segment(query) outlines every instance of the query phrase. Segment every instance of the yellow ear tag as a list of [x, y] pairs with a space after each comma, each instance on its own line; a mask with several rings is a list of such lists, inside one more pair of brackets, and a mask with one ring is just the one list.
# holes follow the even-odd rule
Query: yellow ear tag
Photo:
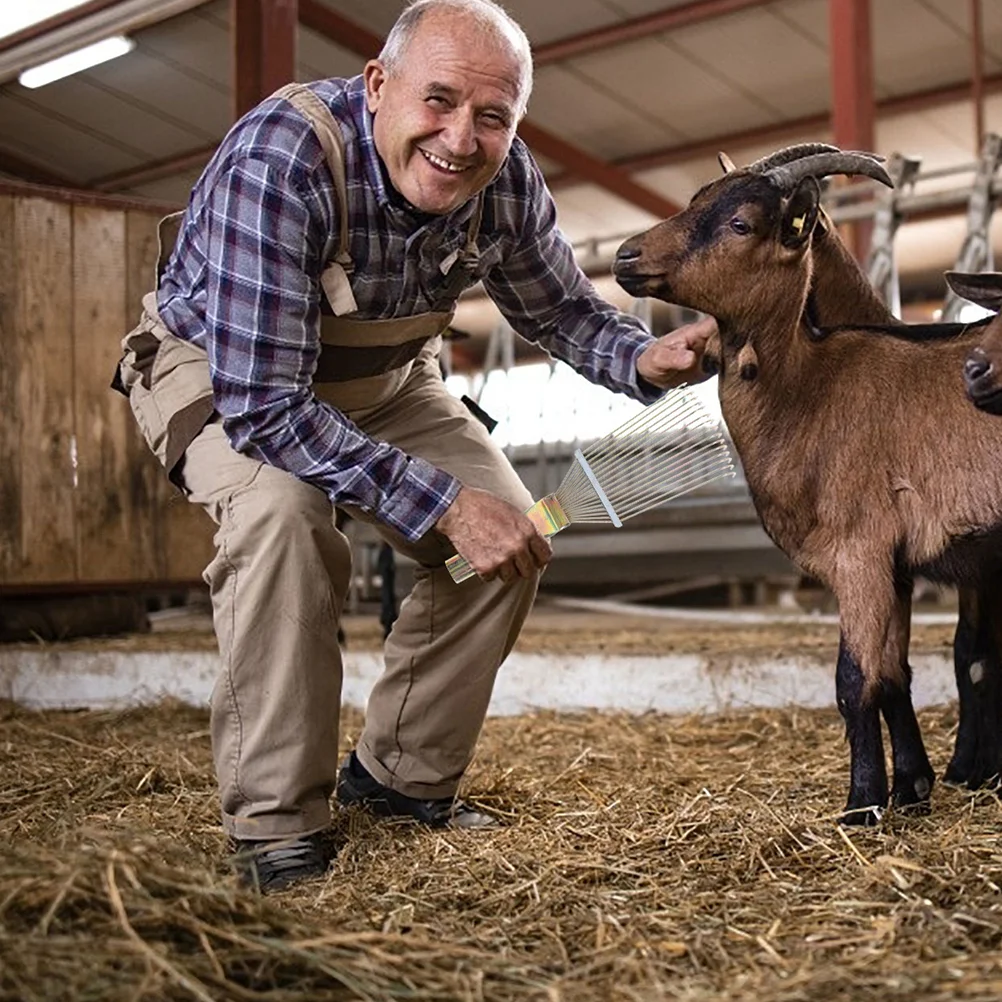
[[796, 231], [798, 236], [802, 235], [802, 231], [805, 224], [806, 214], [793, 219], [791, 224]]

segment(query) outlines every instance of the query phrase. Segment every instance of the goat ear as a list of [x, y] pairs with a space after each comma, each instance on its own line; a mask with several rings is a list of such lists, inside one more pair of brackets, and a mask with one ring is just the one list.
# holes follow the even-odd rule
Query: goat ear
[[725, 175], [730, 173], [736, 170], [736, 166], [728, 155], [724, 152], [718, 152], [717, 159], [722, 170]]
[[803, 247], [810, 238], [819, 216], [820, 196], [820, 189], [816, 178], [809, 176], [801, 180], [785, 205], [781, 227], [781, 242], [785, 248], [797, 250]]
[[949, 271], [944, 274], [949, 287], [959, 296], [983, 307], [998, 312], [1002, 306], [1002, 273], [995, 272], [975, 273], [965, 273]]

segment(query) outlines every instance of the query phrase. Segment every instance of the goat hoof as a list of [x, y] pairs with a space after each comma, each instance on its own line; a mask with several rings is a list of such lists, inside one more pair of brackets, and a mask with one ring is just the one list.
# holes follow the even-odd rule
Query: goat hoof
[[843, 826], [870, 827], [877, 827], [881, 824], [885, 811], [883, 807], [873, 805], [860, 807], [854, 807], [848, 805], [839, 819], [839, 824]]
[[918, 814], [928, 814], [930, 809], [930, 797], [933, 784], [933, 777], [924, 775], [906, 777], [896, 781], [892, 790], [890, 801], [894, 808]]
[[962, 787], [968, 784], [971, 766], [963, 766], [951, 762], [943, 774], [942, 781], [946, 785], [957, 787]]

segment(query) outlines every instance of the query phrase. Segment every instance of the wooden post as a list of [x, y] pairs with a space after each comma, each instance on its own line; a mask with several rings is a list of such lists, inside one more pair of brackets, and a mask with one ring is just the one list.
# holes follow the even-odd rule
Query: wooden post
[[231, 33], [233, 48], [233, 117], [235, 121], [281, 86], [294, 80], [296, 68], [296, 36], [298, 20], [298, 0], [231, 0]]
[[[830, 60], [832, 103], [832, 130], [834, 143], [842, 149], [872, 151], [875, 146], [875, 111], [871, 30], [870, 0], [829, 0]], [[864, 261], [869, 249], [872, 220], [856, 222], [847, 234], [847, 241], [858, 261]]]

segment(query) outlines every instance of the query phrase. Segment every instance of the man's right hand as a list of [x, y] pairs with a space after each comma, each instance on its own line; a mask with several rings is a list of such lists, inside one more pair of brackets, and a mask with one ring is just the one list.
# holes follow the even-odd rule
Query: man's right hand
[[459, 554], [464, 557], [482, 580], [491, 580], [498, 575], [506, 582], [517, 576], [529, 578], [548, 564], [552, 555], [551, 545], [538, 531], [530, 519], [511, 504], [483, 490], [464, 486], [435, 527], [449, 538]]

